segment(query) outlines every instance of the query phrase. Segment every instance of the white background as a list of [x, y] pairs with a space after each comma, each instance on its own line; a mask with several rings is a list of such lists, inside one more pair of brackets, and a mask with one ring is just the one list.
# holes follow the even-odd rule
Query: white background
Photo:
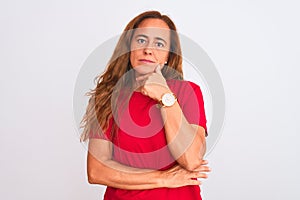
[[229, 199], [233, 200], [268, 199], [277, 200], [281, 199], [295, 200], [300, 198], [299, 183], [299, 129], [300, 110], [299, 79], [299, 63], [300, 44], [299, 11], [300, 5], [297, 1], [261, 0], [201, 1], [175, 0], [155, 1], [128, 0], [124, 1], [98, 1], [54, 0], [50, 1], [27, 0], [0, 1], [0, 93], [0, 131], [1, 135], [0, 156], [0, 199], [87, 200], [100, 199], [105, 187], [88, 185], [86, 175], [86, 151], [79, 142], [78, 135], [73, 118], [72, 98], [77, 75], [83, 63], [89, 54], [104, 41], [121, 32], [130, 19], [145, 10], [156, 9], [168, 15], [175, 21], [179, 32], [186, 35], [203, 47], [215, 64], [223, 81], [226, 97], [226, 119], [221, 138], [213, 152], [209, 156], [210, 165], [213, 171], [202, 187], [204, 200]]

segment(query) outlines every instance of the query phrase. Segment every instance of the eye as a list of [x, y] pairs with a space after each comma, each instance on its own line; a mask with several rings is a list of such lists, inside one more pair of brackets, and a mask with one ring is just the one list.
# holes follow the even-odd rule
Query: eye
[[164, 46], [166, 45], [162, 42], [156, 42], [156, 46], [160, 48], [166, 47]]
[[146, 42], [146, 40], [141, 38], [140, 38], [138, 39], [137, 40], [138, 44], [145, 44]]

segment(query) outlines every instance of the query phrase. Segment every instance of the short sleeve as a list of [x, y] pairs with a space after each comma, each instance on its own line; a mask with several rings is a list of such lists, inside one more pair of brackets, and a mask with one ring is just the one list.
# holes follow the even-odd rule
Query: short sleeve
[[188, 87], [185, 88], [184, 96], [185, 94], [183, 105], [183, 112], [187, 120], [190, 124], [196, 124], [204, 128], [206, 133], [206, 137], [208, 135], [206, 123], [207, 123], [204, 106], [203, 96], [200, 87], [196, 84], [192, 82], [188, 82]]
[[112, 128], [113, 122], [113, 118], [112, 116], [109, 120], [108, 127], [104, 131], [100, 129], [100, 130], [96, 131], [98, 130], [91, 130], [89, 135], [89, 139], [102, 139], [110, 141]]

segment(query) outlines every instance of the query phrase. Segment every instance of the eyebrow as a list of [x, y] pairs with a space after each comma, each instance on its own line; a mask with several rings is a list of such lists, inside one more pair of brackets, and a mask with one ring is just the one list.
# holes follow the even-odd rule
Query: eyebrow
[[[150, 38], [146, 35], [142, 34], [139, 34], [135, 36], [135, 38], [140, 37]], [[155, 37], [156, 40], [161, 40], [164, 41], [167, 45], [167, 43], [163, 38], [159, 37]]]

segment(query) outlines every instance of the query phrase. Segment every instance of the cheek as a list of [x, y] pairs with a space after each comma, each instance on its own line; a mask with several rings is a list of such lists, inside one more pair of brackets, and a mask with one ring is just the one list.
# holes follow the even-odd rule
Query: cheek
[[133, 67], [136, 65], [136, 61], [137, 53], [136, 51], [131, 51], [130, 54], [130, 62]]
[[167, 61], [169, 56], [169, 52], [165, 51], [161, 51], [163, 52], [158, 52], [157, 56], [158, 54], [158, 59], [162, 62], [163, 62]]

